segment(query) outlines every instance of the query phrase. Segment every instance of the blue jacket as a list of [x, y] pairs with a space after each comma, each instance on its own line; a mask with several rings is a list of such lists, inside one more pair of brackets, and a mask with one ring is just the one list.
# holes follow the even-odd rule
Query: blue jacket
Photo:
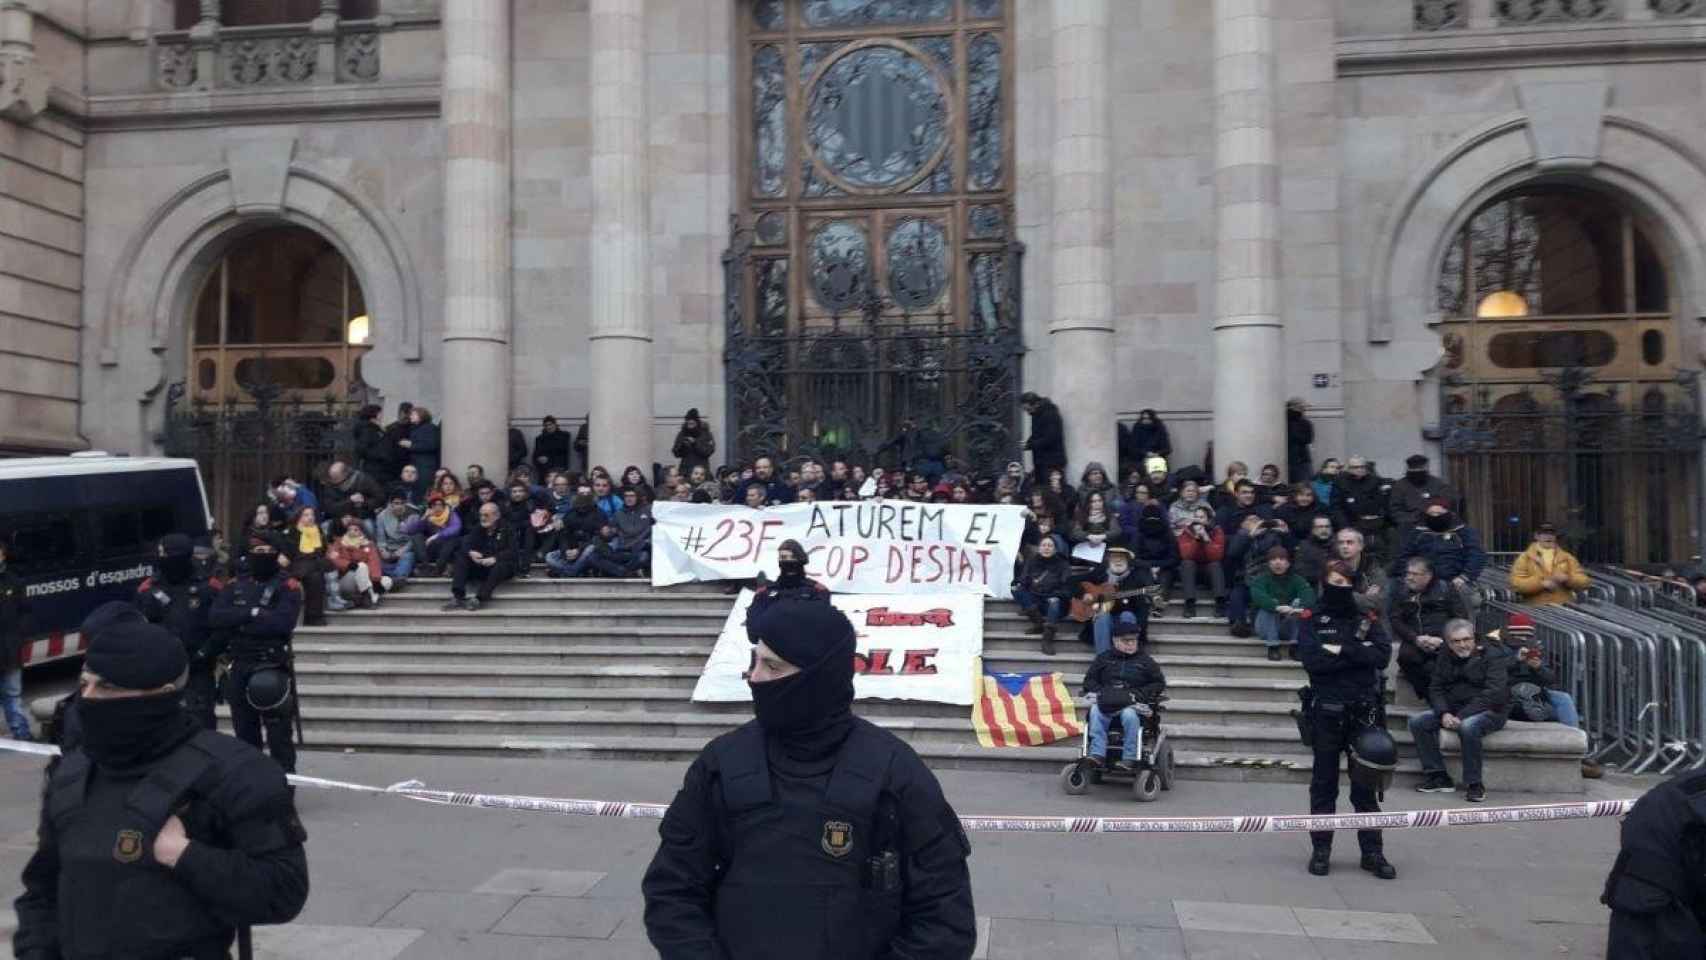
[[440, 465], [440, 448], [441, 442], [440, 425], [436, 422], [416, 424], [410, 432], [408, 438], [411, 442], [409, 453], [412, 462], [416, 467], [421, 479], [428, 482]]
[[1451, 530], [1438, 532], [1419, 526], [1411, 530], [1389, 571], [1392, 577], [1401, 577], [1409, 560], [1415, 557], [1422, 557], [1428, 560], [1437, 579], [1449, 581], [1461, 576], [1473, 582], [1486, 567], [1488, 558], [1480, 543], [1478, 533], [1472, 528], [1461, 524]]

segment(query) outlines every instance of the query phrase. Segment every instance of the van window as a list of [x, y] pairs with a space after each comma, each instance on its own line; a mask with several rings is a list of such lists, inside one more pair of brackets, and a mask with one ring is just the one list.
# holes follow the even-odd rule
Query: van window
[[175, 512], [170, 505], [157, 505], [143, 508], [140, 512], [141, 539], [144, 544], [151, 547], [156, 544], [160, 539], [176, 530]]
[[25, 517], [0, 518], [0, 537], [8, 546], [8, 564], [16, 567], [21, 574], [30, 575], [64, 570], [76, 566], [77, 550], [73, 521], [69, 514], [42, 514]]
[[98, 555], [102, 557], [143, 553], [143, 540], [138, 512], [127, 509], [103, 510], [96, 514]]

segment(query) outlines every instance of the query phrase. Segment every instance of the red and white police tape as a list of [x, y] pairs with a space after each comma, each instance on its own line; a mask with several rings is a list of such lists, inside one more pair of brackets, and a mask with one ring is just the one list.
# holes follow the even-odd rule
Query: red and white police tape
[[[1358, 814], [1312, 815], [1256, 815], [1176, 817], [961, 816], [962, 825], [968, 832], [1063, 833], [1079, 834], [1100, 833], [1220, 833], [1245, 834], [1361, 830], [1395, 830], [1578, 820], [1621, 816], [1632, 810], [1636, 800], [1619, 800]], [[290, 774], [289, 782], [301, 787], [394, 796], [435, 804], [565, 815], [661, 820], [667, 808], [665, 804], [499, 795], [430, 789], [415, 779], [382, 787]], [[0, 740], [0, 750], [44, 756], [58, 756], [57, 746]]]

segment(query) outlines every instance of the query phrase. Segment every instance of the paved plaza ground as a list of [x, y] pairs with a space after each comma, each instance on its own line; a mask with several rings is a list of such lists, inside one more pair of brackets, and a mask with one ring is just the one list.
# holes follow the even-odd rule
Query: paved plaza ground
[[[1401, 877], [1382, 883], [1356, 869], [1354, 836], [1339, 838], [1332, 877], [1315, 879], [1303, 871], [1309, 843], [1301, 836], [974, 835], [973, 872], [983, 958], [1372, 960], [1603, 957], [1607, 913], [1596, 900], [1617, 846], [1617, 821], [1607, 820], [1392, 833], [1386, 847]], [[657, 843], [655, 822], [516, 814], [304, 789], [297, 798], [309, 834], [312, 898], [296, 924], [257, 932], [260, 955], [271, 960], [455, 960], [555, 958], [618, 960], [656, 956], [644, 939], [639, 881]], [[488, 792], [664, 802], [670, 799], [685, 769], [683, 764], [305, 753], [302, 773], [378, 785], [414, 778], [434, 787]], [[1294, 812], [1307, 808], [1303, 785], [1183, 782], [1157, 804], [1140, 808], [1113, 786], [1078, 799], [1062, 795], [1052, 777], [946, 770], [943, 785], [961, 814], [1179, 815]], [[9, 905], [33, 843], [41, 760], [0, 754], [0, 893]], [[1628, 798], [1650, 784], [1614, 777], [1591, 784], [1587, 799]], [[1389, 808], [1410, 809], [1462, 805], [1462, 798], [1402, 792], [1389, 796]], [[1489, 771], [1490, 803], [1534, 803], [1559, 798], [1498, 792], [1497, 769]]]

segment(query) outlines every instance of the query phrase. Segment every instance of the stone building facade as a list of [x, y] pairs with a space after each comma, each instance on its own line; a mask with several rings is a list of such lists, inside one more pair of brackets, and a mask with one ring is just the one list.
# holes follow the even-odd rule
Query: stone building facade
[[[1065, 412], [1071, 463], [1117, 461], [1115, 423], [1153, 407], [1172, 427], [1175, 462], [1286, 463], [1283, 402], [1302, 397], [1316, 426], [1313, 458], [1361, 453], [1395, 474], [1408, 453], [1430, 451], [1496, 513], [1525, 481], [1483, 469], [1500, 444], [1570, 481], [1520, 523], [1620, 482], [1599, 459], [1582, 468], [1581, 411], [1628, 429], [1685, 424], [1685, 443], [1594, 447], [1639, 474], [1658, 456], [1681, 512], [1655, 519], [1611, 500], [1587, 525], [1643, 527], [1644, 554], [1698, 552], [1698, 320], [1706, 311], [1706, 2], [1675, 0], [0, 0], [0, 449], [158, 449], [170, 405], [201, 390], [216, 408], [243, 359], [286, 363], [254, 338], [232, 342], [240, 301], [205, 308], [221, 349], [202, 388], [199, 361], [217, 353], [197, 325], [210, 279], [235, 277], [244, 243], [286, 225], [313, 232], [341, 257], [364, 311], [359, 370], [338, 368], [335, 387], [387, 403], [414, 399], [443, 415], [446, 463], [504, 461], [503, 424], [589, 420], [593, 460], [614, 465], [663, 461], [684, 409], [706, 411], [726, 452], [739, 447], [729, 311], [762, 311], [763, 282], [729, 268], [726, 251], [763, 253], [757, 218], [773, 204], [804, 232], [784, 297], [790, 323], [843, 321], [808, 289], [820, 253], [883, 274], [892, 311], [906, 264], [816, 246], [830, 205], [876, 223], [935, 222], [886, 236], [948, 245], [946, 299], [914, 311], [975, 325], [981, 296], [974, 207], [998, 209], [1010, 268], [1000, 316], [1018, 327], [1017, 387], [1052, 396]], [[943, 185], [890, 190], [899, 166], [859, 162], [846, 146], [928, 141], [936, 108], [946, 128]], [[912, 125], [886, 134], [821, 85], [861, 57], [867, 102], [901, 109]], [[1517, 290], [1525, 347], [1496, 344], [1486, 294]], [[1516, 436], [1494, 416], [1559, 417], [1564, 445]], [[1597, 291], [1558, 311], [1566, 264], [1592, 261]], [[785, 56], [786, 92], [765, 100], [759, 57]], [[1543, 357], [1547, 330], [1574, 331], [1588, 318], [1610, 348], [1577, 337]], [[760, 163], [780, 144], [789, 185], [767, 195]], [[1483, 213], [1501, 203], [1499, 257], [1489, 267]], [[1600, 390], [1555, 381], [1578, 367], [1622, 386]], [[1582, 196], [1605, 201], [1599, 220], [1569, 221]], [[994, 80], [978, 72], [978, 43], [993, 45]], [[832, 180], [814, 202], [800, 178]], [[767, 103], [789, 119], [767, 134]]]

